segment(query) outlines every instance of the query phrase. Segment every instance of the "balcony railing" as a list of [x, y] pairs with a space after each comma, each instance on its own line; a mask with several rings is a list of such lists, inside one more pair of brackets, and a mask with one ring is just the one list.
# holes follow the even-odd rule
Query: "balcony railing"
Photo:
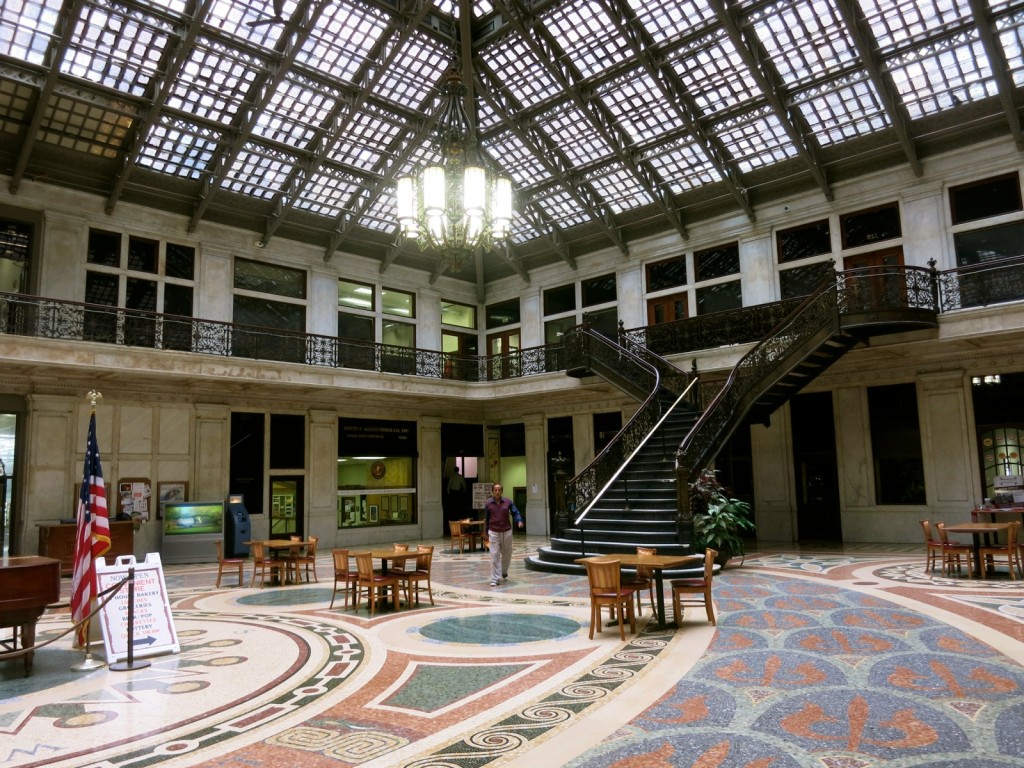
[[[552, 344], [486, 357], [348, 340], [328, 336], [0, 292], [0, 333], [74, 341], [89, 341], [126, 346], [390, 373], [469, 382], [499, 381], [561, 371], [566, 369], [564, 345]], [[874, 304], [888, 296], [893, 304], [911, 308], [936, 307], [940, 313], [1024, 299], [1024, 256], [942, 271], [917, 267], [888, 267], [870, 272]], [[760, 341], [803, 300], [790, 299], [622, 331], [618, 342], [630, 350], [647, 349], [663, 356]], [[867, 284], [855, 271], [836, 274], [841, 316], [865, 309], [851, 300], [851, 286]], [[889, 277], [898, 273], [905, 276], [897, 281]]]
[[35, 297], [0, 292], [0, 332], [36, 338], [95, 342], [125, 346], [301, 364], [321, 367], [353, 369], [470, 382], [505, 380], [564, 370], [562, 344], [554, 344], [519, 350], [501, 355], [484, 357], [346, 340], [322, 335]]

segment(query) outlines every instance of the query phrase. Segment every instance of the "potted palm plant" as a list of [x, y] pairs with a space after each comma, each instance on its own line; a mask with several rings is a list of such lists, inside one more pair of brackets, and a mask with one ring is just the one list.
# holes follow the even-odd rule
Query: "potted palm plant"
[[697, 480], [689, 484], [691, 508], [693, 513], [694, 550], [698, 552], [711, 548], [718, 551], [717, 563], [723, 567], [733, 556], [745, 556], [745, 548], [742, 536], [745, 532], [751, 534], [757, 529], [751, 517], [751, 507], [747, 502], [731, 497], [728, 490], [718, 481], [717, 470], [705, 469], [700, 472]]

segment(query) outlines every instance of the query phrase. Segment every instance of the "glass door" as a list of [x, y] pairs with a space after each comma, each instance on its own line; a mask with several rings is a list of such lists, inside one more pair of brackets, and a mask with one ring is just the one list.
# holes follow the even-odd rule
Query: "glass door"
[[270, 481], [271, 485], [270, 524], [270, 538], [280, 538], [295, 535], [304, 536], [304, 478], [300, 476], [293, 477], [272, 477]]
[[489, 335], [487, 340], [488, 346], [488, 378], [494, 381], [519, 375], [520, 366], [518, 356], [514, 354], [520, 351], [521, 344], [520, 329], [514, 329]]

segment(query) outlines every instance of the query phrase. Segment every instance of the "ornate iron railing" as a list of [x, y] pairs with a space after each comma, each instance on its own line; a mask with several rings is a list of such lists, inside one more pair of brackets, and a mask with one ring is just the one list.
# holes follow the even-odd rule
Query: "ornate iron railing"
[[1024, 257], [1016, 257], [975, 264], [937, 273], [937, 305], [942, 312], [985, 306], [999, 303], [1024, 300]]
[[620, 343], [629, 348], [645, 348], [659, 355], [670, 355], [743, 343], [753, 343], [764, 337], [799, 305], [803, 299], [797, 298], [730, 310], [726, 310], [660, 324], [620, 331]]
[[38, 338], [94, 342], [151, 349], [283, 362], [333, 368], [342, 368], [472, 382], [505, 380], [564, 370], [562, 344], [554, 344], [519, 350], [507, 354], [483, 357], [346, 340], [330, 336], [65, 301], [0, 292], [0, 333]]

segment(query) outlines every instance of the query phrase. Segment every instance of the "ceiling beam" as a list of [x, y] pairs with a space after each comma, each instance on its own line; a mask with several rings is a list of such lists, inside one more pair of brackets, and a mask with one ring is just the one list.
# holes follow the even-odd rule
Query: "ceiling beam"
[[920, 177], [923, 172], [921, 161], [910, 130], [910, 121], [909, 114], [898, 95], [898, 91], [890, 75], [876, 55], [879, 48], [877, 42], [858, 5], [854, 0], [835, 0], [835, 5], [843, 20], [864, 68], [865, 72], [877, 95], [894, 131], [905, 156], [915, 176]]
[[85, 4], [85, 0], [74, 0], [69, 4], [62, 6], [55, 24], [54, 31], [44, 57], [47, 72], [45, 80], [36, 96], [31, 118], [22, 133], [22, 141], [16, 162], [12, 171], [8, 187], [10, 194], [16, 195], [29, 162], [41, 124], [49, 108], [50, 98], [60, 79], [60, 66], [70, 45], [76, 22]]
[[988, 5], [980, 0], [969, 0], [979, 37], [989, 62], [992, 74], [1014, 143], [1018, 151], [1024, 150], [1024, 140], [1016, 95], [1017, 91], [1010, 72], [1010, 67], [1003, 48], [998, 42], [996, 23], [990, 13]]
[[275, 48], [276, 55], [264, 72], [255, 79], [241, 100], [242, 107], [229, 133], [230, 140], [217, 151], [210, 160], [203, 175], [200, 192], [187, 228], [188, 233], [194, 232], [210, 204], [229, 174], [234, 163], [253, 134], [255, 129], [303, 45], [312, 33], [316, 22], [332, 0], [300, 0], [299, 4], [291, 18], [285, 24], [286, 28]]
[[741, 22], [736, 11], [723, 0], [709, 0], [733, 46], [741, 57], [751, 76], [758, 84], [769, 106], [786, 133], [790, 141], [803, 160], [824, 198], [830, 202], [834, 199], [834, 193], [827, 179], [819, 145], [805, 119], [798, 109], [792, 107], [785, 93], [784, 81], [761, 42]]

